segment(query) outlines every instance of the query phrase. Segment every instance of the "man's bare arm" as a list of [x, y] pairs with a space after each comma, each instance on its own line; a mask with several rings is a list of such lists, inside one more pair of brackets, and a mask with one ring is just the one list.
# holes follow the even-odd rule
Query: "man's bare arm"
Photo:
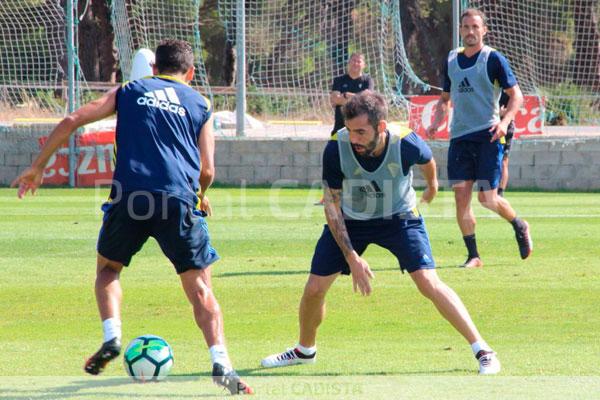
[[326, 219], [331, 232], [342, 252], [346, 258], [354, 251], [346, 226], [341, 209], [341, 203], [342, 189], [332, 189], [325, 185], [324, 190], [324, 207]]
[[448, 114], [450, 106], [450, 92], [442, 92], [441, 96], [436, 105], [433, 119], [432, 124], [428, 127], [426, 132], [428, 137], [431, 139], [433, 139], [439, 127], [444, 119]]
[[507, 125], [512, 121], [513, 121], [520, 108], [522, 107], [524, 99], [521, 91], [519, 85], [514, 86], [505, 90], [506, 94], [509, 96], [509, 100], [505, 110], [502, 116], [502, 120]]
[[436, 195], [438, 191], [438, 184], [436, 167], [436, 163], [433, 157], [430, 161], [425, 164], [419, 165], [419, 167], [426, 182], [426, 187], [422, 195], [422, 202], [430, 203]]
[[215, 173], [214, 157], [215, 149], [215, 142], [213, 124], [213, 116], [211, 116], [205, 123], [201, 129], [198, 144], [200, 152], [201, 166], [200, 177], [199, 181], [200, 185], [200, 191], [199, 195], [200, 199], [200, 209], [205, 212], [208, 216], [212, 215], [212, 208], [206, 194], [208, 189], [214, 181]]
[[501, 120], [490, 129], [493, 135], [490, 141], [493, 142], [505, 136], [507, 132], [509, 123], [514, 120], [515, 116], [519, 110], [523, 103], [523, 95], [518, 85], [516, 85], [504, 91], [509, 96], [509, 100], [505, 110], [504, 111]]
[[324, 203], [325, 213], [329, 228], [332, 234], [344, 256], [352, 274], [353, 288], [355, 292], [359, 291], [363, 295], [369, 295], [372, 291], [370, 283], [370, 279], [374, 278], [374, 275], [366, 261], [358, 255], [358, 254], [353, 248], [341, 208], [341, 204], [342, 190], [329, 188], [324, 182]]
[[90, 102], [70, 114], [58, 123], [49, 136], [48, 139], [33, 162], [31, 166], [21, 173], [11, 184], [12, 187], [18, 186], [18, 197], [21, 198], [30, 191], [34, 194], [37, 189], [41, 184], [43, 179], [43, 171], [50, 158], [56, 151], [69, 137], [76, 129], [90, 123], [104, 118], [115, 113], [116, 107], [116, 95], [118, 88], [114, 88], [99, 99]]
[[329, 97], [330, 105], [333, 107], [340, 106], [344, 105], [347, 101], [347, 100], [341, 92], [337, 91], [331, 91]]

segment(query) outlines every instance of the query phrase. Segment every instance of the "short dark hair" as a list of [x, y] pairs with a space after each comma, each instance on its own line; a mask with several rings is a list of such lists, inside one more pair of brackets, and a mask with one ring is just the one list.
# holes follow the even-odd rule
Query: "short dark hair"
[[468, 16], [473, 17], [479, 16], [480, 17], [485, 27], [487, 24], [487, 19], [483, 11], [480, 10], [476, 8], [466, 8], [462, 13], [460, 17], [460, 24], [462, 24], [463, 19]]
[[191, 67], [194, 65], [194, 59], [193, 50], [190, 44], [183, 40], [171, 39], [167, 39], [160, 42], [156, 49], [155, 56], [155, 64], [159, 73], [184, 73]]
[[365, 57], [363, 53], [359, 52], [353, 52], [348, 58], [348, 63], [352, 58], [357, 57], [359, 57], [363, 59], [363, 61], [365, 61]]
[[369, 90], [365, 90], [351, 97], [351, 98], [342, 108], [342, 113], [345, 120], [351, 119], [367, 114], [369, 123], [377, 131], [377, 126], [381, 120], [387, 120], [388, 108], [387, 103], [383, 95], [377, 92]]

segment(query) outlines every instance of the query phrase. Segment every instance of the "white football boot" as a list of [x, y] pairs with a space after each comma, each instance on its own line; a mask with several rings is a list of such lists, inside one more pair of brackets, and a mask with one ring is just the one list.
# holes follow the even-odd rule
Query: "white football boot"
[[476, 357], [479, 362], [479, 375], [491, 375], [499, 373], [501, 369], [501, 365], [499, 361], [495, 352], [482, 350], [477, 353]]
[[302, 364], [314, 364], [316, 361], [316, 352], [309, 356], [302, 353], [296, 348], [290, 348], [284, 352], [271, 355], [263, 359], [261, 362], [262, 367], [267, 368], [283, 367], [286, 366]]

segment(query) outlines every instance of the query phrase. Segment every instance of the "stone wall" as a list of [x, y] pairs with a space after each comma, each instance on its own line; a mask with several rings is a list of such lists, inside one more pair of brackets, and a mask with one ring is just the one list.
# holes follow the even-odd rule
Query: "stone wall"
[[47, 134], [55, 125], [22, 125], [9, 127], [0, 125], [0, 185], [8, 185], [16, 177], [18, 172], [22, 171], [27, 166], [29, 166], [40, 148], [38, 138]]
[[[311, 185], [319, 182], [321, 175], [321, 154], [327, 139], [252, 139], [218, 138], [216, 149], [217, 182], [236, 185], [242, 183], [268, 185], [281, 180], [287, 180], [302, 185]], [[568, 138], [540, 138], [517, 140], [513, 143], [510, 161], [510, 188], [536, 188], [550, 190], [560, 189], [583, 190], [600, 189], [600, 137]], [[53, 125], [31, 127], [33, 126], [0, 127], [0, 185], [8, 185], [21, 169], [27, 167], [39, 149], [38, 138], [48, 133]], [[447, 186], [446, 162], [447, 142], [429, 142], [437, 161], [439, 178], [441, 186]], [[418, 187], [423, 183], [416, 168], [415, 183]]]

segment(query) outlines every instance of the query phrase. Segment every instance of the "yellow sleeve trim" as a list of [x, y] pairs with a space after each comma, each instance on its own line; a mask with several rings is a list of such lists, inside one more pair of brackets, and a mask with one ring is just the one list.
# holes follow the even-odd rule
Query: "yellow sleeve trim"
[[407, 136], [413, 132], [413, 130], [409, 127], [397, 124], [389, 124], [388, 127], [388, 131], [389, 131], [391, 135], [396, 136], [400, 139], [401, 139]]
[[207, 110], [212, 110], [212, 105], [209, 99], [206, 97], [202, 95], [202, 96], [205, 101], [207, 105]]
[[412, 133], [413, 133], [413, 130], [411, 128], [407, 127], [401, 127], [400, 130], [399, 135], [401, 139], [407, 136]]
[[188, 86], [190, 85], [186, 82], [182, 80], [172, 76], [168, 75], [153, 75], [155, 76], [164, 79], [175, 81], [186, 85]]

